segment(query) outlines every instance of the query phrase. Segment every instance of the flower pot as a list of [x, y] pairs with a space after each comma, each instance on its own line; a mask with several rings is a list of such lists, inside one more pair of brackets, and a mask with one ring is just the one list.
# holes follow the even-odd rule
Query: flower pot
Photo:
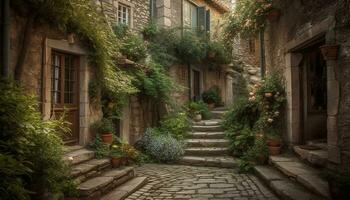
[[281, 14], [280, 10], [276, 9], [272, 9], [267, 15], [268, 16], [266, 16], [269, 22], [274, 22], [278, 21], [278, 18], [279, 20]]
[[128, 158], [126, 157], [122, 157], [121, 160], [121, 164], [124, 165], [128, 165], [129, 161], [128, 163]]
[[202, 115], [200, 114], [196, 114], [194, 117], [194, 121], [196, 122], [200, 122], [202, 119]]
[[263, 155], [261, 155], [258, 157], [257, 164], [263, 165], [267, 163], [267, 156]]
[[121, 166], [122, 164], [122, 158], [120, 157], [112, 157], [111, 160], [111, 164], [113, 168], [117, 168]]
[[208, 108], [211, 110], [215, 108], [215, 103], [208, 103]]
[[282, 141], [280, 140], [282, 139], [277, 138], [275, 139], [268, 139], [267, 142], [268, 147], [269, 146], [276, 147], [281, 146]]
[[279, 155], [281, 150], [281, 146], [268, 146], [269, 151], [269, 155]]
[[102, 141], [107, 144], [112, 144], [113, 140], [113, 134], [111, 133], [103, 133], [105, 134], [101, 134]]
[[273, 96], [273, 93], [271, 92], [265, 92], [264, 95], [265, 97], [269, 98]]
[[339, 45], [324, 45], [320, 47], [322, 54], [325, 60], [336, 60], [337, 58], [338, 53]]

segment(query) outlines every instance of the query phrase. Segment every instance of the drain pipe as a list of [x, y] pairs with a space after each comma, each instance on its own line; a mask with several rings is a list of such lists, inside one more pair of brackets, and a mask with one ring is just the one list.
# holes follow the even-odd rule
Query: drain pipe
[[261, 74], [261, 78], [264, 78], [266, 73], [265, 56], [265, 51], [264, 34], [264, 30], [261, 30], [259, 33], [260, 50], [260, 66]]
[[1, 61], [0, 65], [1, 69], [1, 76], [4, 77], [8, 77], [9, 75], [9, 67], [10, 47], [10, 5], [9, 0], [2, 0], [1, 3]]
[[189, 101], [193, 100], [192, 99], [191, 94], [192, 96], [191, 81], [191, 66], [192, 65], [188, 64], [188, 82], [189, 92], [188, 90], [189, 94]]

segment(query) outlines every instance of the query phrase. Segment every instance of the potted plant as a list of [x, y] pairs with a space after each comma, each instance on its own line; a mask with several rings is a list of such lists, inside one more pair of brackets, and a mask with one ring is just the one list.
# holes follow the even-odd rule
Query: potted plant
[[134, 162], [138, 156], [139, 154], [139, 152], [132, 146], [126, 143], [122, 143], [120, 147], [120, 149], [123, 154], [122, 161], [123, 165], [128, 165], [130, 163]]
[[280, 17], [281, 13], [279, 9], [273, 8], [267, 13], [266, 18], [271, 22], [276, 22]]
[[282, 142], [281, 139], [280, 135], [274, 130], [270, 130], [267, 135], [267, 143], [270, 155], [279, 155], [281, 151]]
[[325, 60], [336, 60], [337, 58], [338, 51], [339, 47], [339, 45], [333, 44], [334, 45], [330, 44], [328, 45], [324, 45], [320, 47], [321, 51], [322, 54]]
[[345, 200], [349, 199], [350, 195], [350, 189], [349, 191], [350, 185], [350, 170], [343, 167], [343, 168], [332, 169], [328, 169], [323, 172], [324, 177], [327, 179], [329, 187], [331, 197], [334, 199], [341, 200]]
[[111, 163], [111, 164], [113, 168], [117, 168], [121, 166], [123, 161], [124, 154], [123, 153], [117, 145], [112, 145], [110, 153]]
[[209, 109], [213, 109], [215, 106], [215, 105], [219, 104], [221, 100], [219, 94], [217, 90], [212, 88], [213, 89], [210, 89], [202, 93], [202, 98], [204, 102], [208, 104]]
[[198, 111], [196, 111], [194, 117], [194, 121], [196, 122], [200, 122], [202, 120], [202, 116], [200, 112]]
[[93, 129], [95, 129], [98, 134], [100, 134], [102, 141], [107, 144], [112, 144], [113, 140], [113, 129], [114, 131], [113, 125], [111, 120], [104, 118], [102, 120], [98, 121], [93, 124]]

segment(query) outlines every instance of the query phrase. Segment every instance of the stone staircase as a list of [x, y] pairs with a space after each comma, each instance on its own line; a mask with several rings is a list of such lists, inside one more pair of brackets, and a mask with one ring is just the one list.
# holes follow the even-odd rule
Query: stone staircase
[[109, 159], [96, 159], [93, 151], [84, 148], [84, 147], [76, 145], [77, 146], [67, 146], [64, 160], [70, 163], [72, 170], [71, 175], [78, 184], [77, 191], [77, 199], [82, 200], [118, 200], [125, 199], [129, 195], [141, 187], [147, 182], [146, 177], [135, 177], [134, 166], [125, 166], [118, 168], [112, 168]]
[[236, 166], [236, 162], [229, 154], [229, 141], [225, 138], [225, 134], [220, 124], [222, 116], [225, 112], [225, 108], [219, 108], [212, 111], [213, 115], [213, 119], [209, 120], [203, 120], [199, 122], [193, 122], [192, 130], [189, 134], [189, 138], [185, 141], [187, 145], [185, 151], [185, 156], [182, 157], [179, 162], [181, 164], [197, 166], [208, 166], [217, 167], [232, 168]]
[[331, 199], [329, 192], [328, 183], [320, 177], [321, 172], [320, 168], [314, 167], [304, 162], [294, 154], [283, 154], [276, 156], [270, 156], [269, 161], [270, 166], [255, 166], [254, 168], [257, 176], [262, 179], [281, 199], [296, 200], [305, 199], [312, 200], [316, 200]]

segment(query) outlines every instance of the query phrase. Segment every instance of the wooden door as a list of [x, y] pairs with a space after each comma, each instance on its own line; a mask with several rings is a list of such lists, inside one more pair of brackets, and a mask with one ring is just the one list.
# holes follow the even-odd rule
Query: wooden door
[[192, 82], [193, 88], [193, 100], [197, 101], [200, 100], [200, 72], [196, 70], [193, 70], [193, 84]]
[[302, 64], [301, 76], [302, 84], [302, 89], [303, 115], [303, 137], [304, 141], [326, 138], [327, 136], [327, 78], [326, 63], [322, 56], [318, 45], [310, 48], [305, 52]]
[[78, 107], [79, 103], [78, 78], [78, 72], [79, 60], [78, 56], [57, 52], [52, 52], [51, 59], [51, 84], [52, 110], [52, 116], [57, 117], [55, 118], [62, 116], [63, 112], [65, 114], [65, 118], [70, 124], [71, 133], [62, 136], [65, 143], [73, 144], [78, 143], [79, 135], [79, 111]]

